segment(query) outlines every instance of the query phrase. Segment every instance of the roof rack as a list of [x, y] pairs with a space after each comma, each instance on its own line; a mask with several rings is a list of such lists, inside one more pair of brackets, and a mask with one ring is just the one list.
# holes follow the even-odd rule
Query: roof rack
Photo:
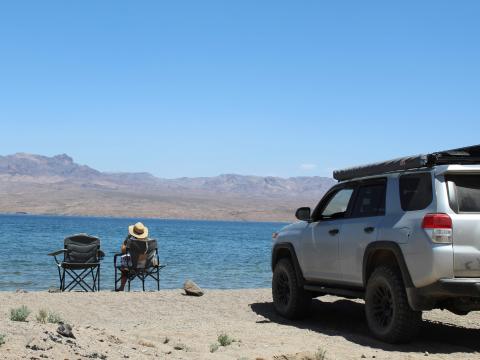
[[376, 175], [391, 172], [430, 167], [437, 165], [450, 164], [480, 164], [480, 144], [472, 146], [426, 154], [400, 158], [388, 161], [333, 171], [333, 176], [335, 180], [342, 181], [362, 177]]

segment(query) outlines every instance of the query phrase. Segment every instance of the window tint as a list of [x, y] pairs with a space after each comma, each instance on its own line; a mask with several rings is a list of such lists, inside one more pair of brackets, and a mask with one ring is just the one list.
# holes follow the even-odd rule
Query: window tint
[[352, 215], [353, 217], [357, 217], [376, 216], [385, 214], [385, 199], [386, 183], [376, 183], [378, 184], [373, 184], [361, 186], [358, 190], [358, 195], [357, 195]]
[[447, 177], [447, 181], [451, 182], [454, 184], [453, 188], [454, 194], [449, 191], [450, 206], [457, 212], [480, 212], [480, 175], [451, 175]]
[[431, 203], [433, 198], [432, 189], [432, 181], [430, 173], [419, 173], [415, 174], [401, 175], [399, 182], [401, 206], [404, 211], [423, 210]]
[[322, 218], [331, 218], [340, 217], [344, 216], [346, 211], [354, 189], [341, 189], [332, 197], [326, 206], [321, 214]]

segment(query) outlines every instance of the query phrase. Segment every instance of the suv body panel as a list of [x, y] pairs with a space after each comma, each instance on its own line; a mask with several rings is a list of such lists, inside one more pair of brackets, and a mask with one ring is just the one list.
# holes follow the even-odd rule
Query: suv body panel
[[333, 221], [325, 221], [321, 223], [317, 222], [310, 223], [304, 237], [304, 242], [302, 245], [302, 257], [304, 260], [304, 275], [306, 279], [310, 281], [323, 280], [337, 280], [341, 281], [341, 274], [338, 254], [339, 246], [339, 234], [330, 234], [330, 231], [336, 230], [340, 231], [341, 225]]
[[[363, 216], [356, 216], [352, 213], [348, 218], [340, 220], [342, 224], [339, 241], [339, 257], [341, 266], [342, 280], [346, 283], [359, 286], [363, 286], [363, 275], [362, 262], [365, 251], [368, 245], [377, 241], [382, 233], [383, 223], [389, 210], [385, 200], [385, 205], [384, 214], [379, 214]], [[359, 187], [378, 186], [384, 186], [384, 199], [388, 198], [388, 193], [390, 189], [388, 178], [384, 177], [378, 178], [367, 179], [359, 183]], [[359, 192], [358, 189], [354, 195], [357, 201]]]
[[[380, 228], [384, 217], [378, 216], [373, 217], [355, 218], [343, 220], [344, 224], [342, 226], [340, 236], [339, 255], [341, 267], [342, 280], [353, 285], [363, 285], [362, 262], [366, 247], [370, 244], [378, 240], [379, 229]], [[373, 232], [364, 232], [368, 228], [373, 228]]]

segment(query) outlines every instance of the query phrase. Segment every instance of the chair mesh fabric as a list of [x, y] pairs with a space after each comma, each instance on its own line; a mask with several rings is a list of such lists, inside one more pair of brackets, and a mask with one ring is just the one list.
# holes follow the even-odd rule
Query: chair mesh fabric
[[157, 241], [153, 239], [151, 240], [133, 240], [131, 239], [127, 241], [127, 250], [131, 257], [132, 265], [132, 269], [138, 270], [150, 268], [158, 265], [156, 259]]
[[64, 258], [64, 262], [78, 264], [89, 264], [98, 263], [98, 251], [100, 248], [100, 240], [95, 237], [87, 235], [80, 234], [69, 237], [64, 240], [64, 246], [67, 251]]

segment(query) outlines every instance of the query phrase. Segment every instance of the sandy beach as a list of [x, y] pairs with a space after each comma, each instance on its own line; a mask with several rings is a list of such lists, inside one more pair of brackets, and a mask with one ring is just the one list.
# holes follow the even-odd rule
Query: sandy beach
[[[5, 335], [5, 343], [0, 348], [0, 358], [5, 359], [84, 359], [88, 358], [111, 359], [146, 359], [150, 358], [179, 359], [314, 359], [319, 349], [326, 352], [326, 359], [412, 359], [428, 357], [434, 359], [480, 359], [480, 314], [472, 313], [464, 317], [457, 316], [445, 311], [432, 311], [424, 315], [423, 329], [418, 339], [412, 344], [397, 346], [385, 344], [372, 339], [369, 335], [364, 319], [362, 302], [347, 300], [329, 296], [315, 300], [311, 318], [300, 322], [292, 322], [281, 319], [273, 311], [269, 289], [253, 289], [249, 290], [207, 290], [203, 297], [191, 297], [183, 295], [181, 290], [163, 290], [159, 292], [140, 292], [122, 293], [106, 292], [92, 293], [0, 292], [0, 333]], [[40, 309], [57, 312], [68, 323], [73, 325], [74, 340], [56, 334], [57, 324], [40, 324], [35, 317]], [[26, 322], [14, 322], [9, 319], [10, 309], [25, 305], [32, 311]], [[223, 333], [235, 340], [230, 346], [220, 346], [213, 352], [218, 335]]]

